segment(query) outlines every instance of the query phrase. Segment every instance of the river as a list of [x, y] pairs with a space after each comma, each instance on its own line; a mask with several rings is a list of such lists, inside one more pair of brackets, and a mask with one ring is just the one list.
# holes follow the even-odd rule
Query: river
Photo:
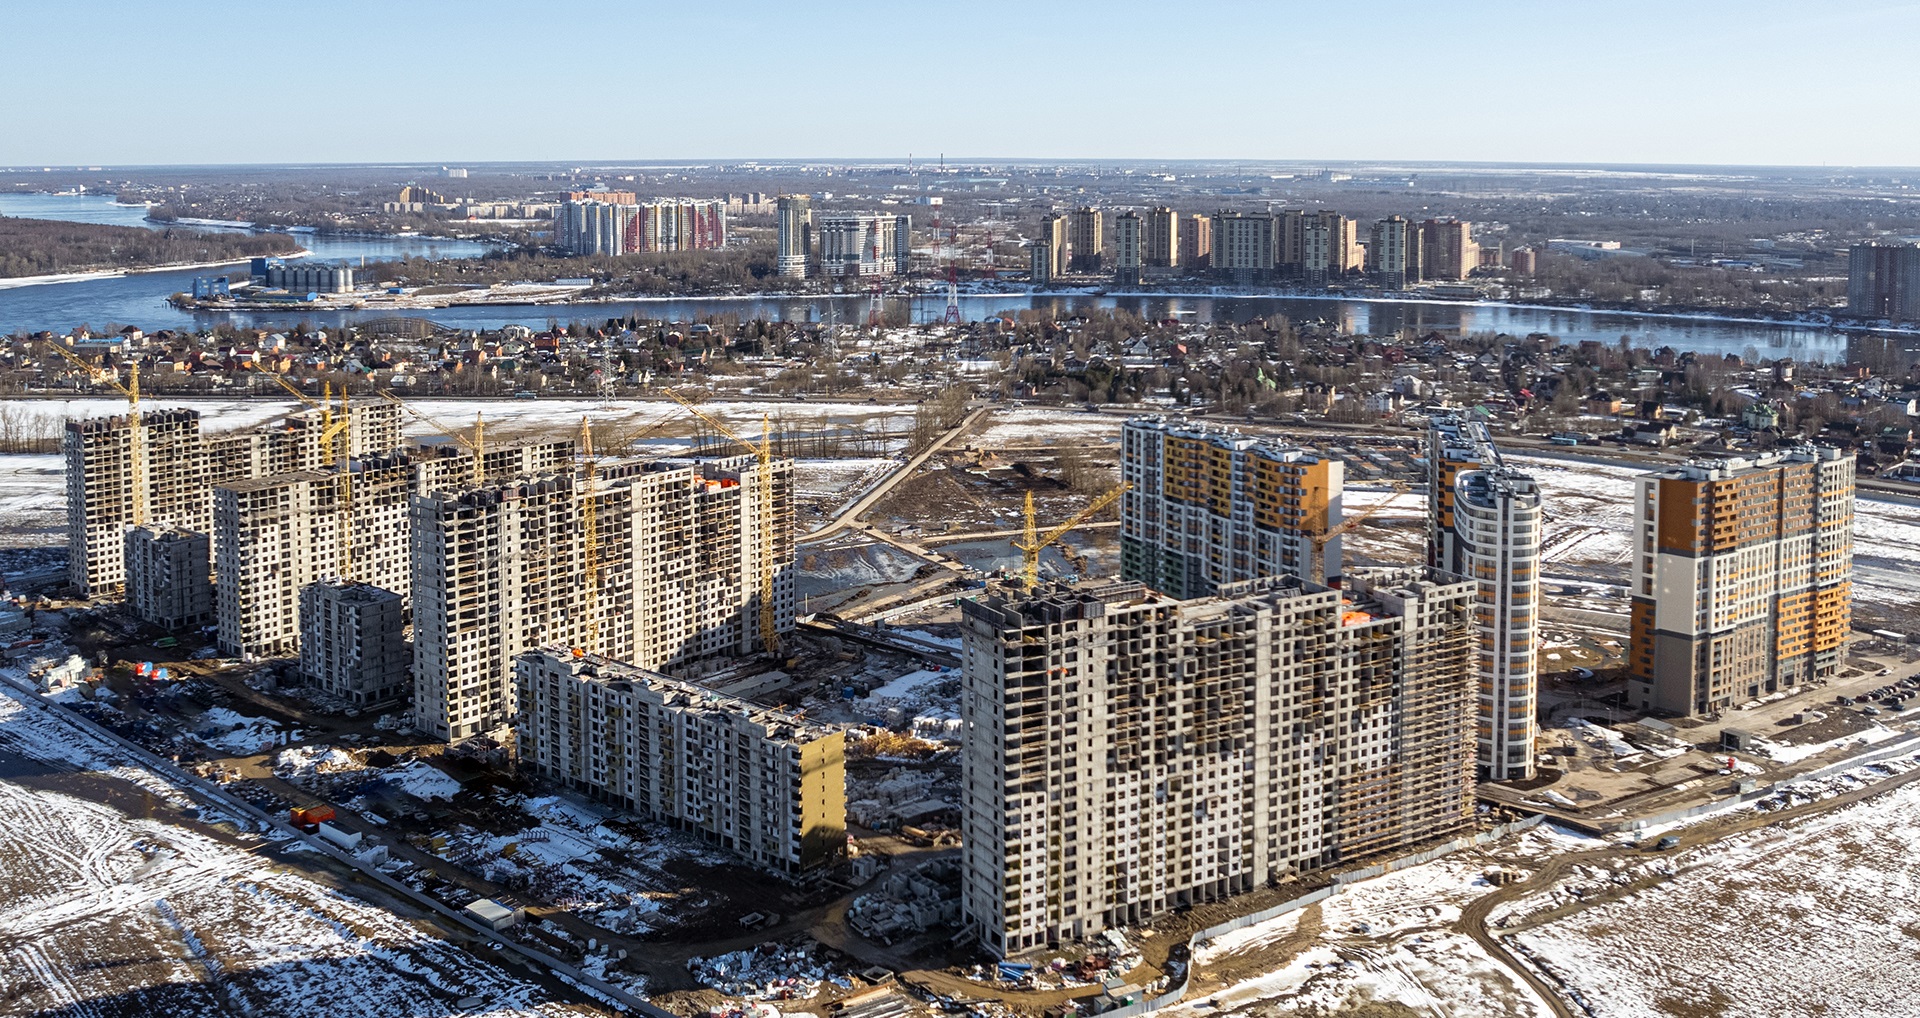
[[[1399, 331], [1549, 333], [1569, 342], [1592, 340], [1614, 345], [1624, 336], [1638, 347], [1824, 362], [1851, 360], [1860, 334], [1817, 326], [1681, 318], [1498, 305], [1347, 298], [1255, 296], [1011, 295], [962, 295], [961, 312], [969, 321], [1036, 308], [1057, 312], [1117, 307], [1153, 318], [1181, 317], [1197, 321], [1236, 321], [1281, 316], [1297, 321], [1323, 320], [1360, 334], [1389, 334]], [[0, 334], [45, 329], [66, 330], [78, 325], [135, 324], [145, 328], [208, 328], [220, 322], [280, 328], [303, 321], [322, 326], [395, 315], [394, 311], [268, 312], [195, 313], [172, 308], [164, 299], [207, 270], [183, 270], [0, 289]], [[592, 321], [631, 315], [668, 320], [687, 320], [725, 313], [771, 320], [865, 322], [869, 310], [864, 296], [834, 297], [667, 298], [556, 306], [476, 306], [405, 313], [450, 326], [481, 330], [515, 323], [540, 326], [551, 319]], [[295, 235], [317, 258], [367, 262], [413, 255], [437, 258], [474, 257], [486, 251], [484, 243], [416, 237], [337, 237], [303, 233]], [[0, 194], [0, 214], [145, 226], [144, 209], [118, 205], [104, 195]], [[917, 322], [941, 319], [944, 297], [888, 298], [887, 313]], [[1920, 349], [1920, 337], [1904, 334], [1896, 339], [1911, 360]]]

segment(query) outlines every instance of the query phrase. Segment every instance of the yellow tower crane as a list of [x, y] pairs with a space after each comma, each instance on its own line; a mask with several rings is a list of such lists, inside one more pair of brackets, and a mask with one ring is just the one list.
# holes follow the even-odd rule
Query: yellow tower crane
[[[1308, 578], [1318, 582], [1326, 577], [1325, 548], [1331, 541], [1357, 528], [1396, 499], [1410, 491], [1410, 485], [1407, 481], [1394, 480], [1389, 483], [1393, 493], [1360, 513], [1321, 533], [1311, 535], [1312, 559]], [[1335, 563], [1336, 571], [1340, 564]]]
[[589, 417], [583, 414], [580, 425], [584, 472], [583, 519], [585, 547], [584, 552], [588, 633], [584, 648], [589, 653], [598, 653], [602, 584], [600, 570], [598, 521], [597, 516], [597, 466]]
[[756, 498], [758, 509], [758, 566], [760, 591], [759, 624], [763, 645], [769, 653], [777, 653], [779, 646], [778, 622], [774, 601], [774, 536], [772, 524], [774, 509], [771, 428], [764, 415], [761, 442], [757, 445], [740, 437], [722, 421], [704, 411], [670, 387], [665, 393], [687, 411], [757, 458]]
[[458, 429], [451, 428], [421, 411], [388, 389], [382, 389], [377, 391], [381, 397], [433, 429], [437, 433], [453, 439], [473, 454], [472, 483], [477, 486], [485, 483], [486, 478], [484, 464], [484, 421], [481, 413], [476, 411], [472, 440], [463, 436]]
[[148, 493], [146, 444], [140, 406], [139, 367], [137, 362], [129, 364], [129, 381], [123, 386], [111, 371], [98, 368], [56, 342], [51, 342], [48, 347], [63, 358], [86, 372], [90, 381], [107, 383], [127, 398], [129, 407], [130, 479], [131, 494], [130, 521], [132, 526], [144, 526], [148, 521]]
[[319, 447], [332, 448], [340, 487], [336, 501], [337, 561], [338, 578], [345, 583], [354, 580], [354, 558], [355, 544], [351, 461], [352, 449], [352, 411], [349, 393], [344, 384], [341, 390], [338, 411], [334, 408], [331, 383], [324, 384], [322, 398], [317, 401], [303, 392], [284, 375], [256, 366], [256, 371], [271, 378], [308, 407], [321, 411], [321, 431]]
[[1024, 554], [1023, 575], [1025, 586], [1029, 591], [1037, 587], [1040, 552], [1070, 531], [1119, 499], [1131, 486], [1123, 484], [1097, 497], [1086, 507], [1065, 522], [1042, 534], [1038, 533], [1035, 508], [1032, 492], [1028, 491], [1025, 501], [1025, 521], [1023, 538], [1012, 542], [1013, 546]]

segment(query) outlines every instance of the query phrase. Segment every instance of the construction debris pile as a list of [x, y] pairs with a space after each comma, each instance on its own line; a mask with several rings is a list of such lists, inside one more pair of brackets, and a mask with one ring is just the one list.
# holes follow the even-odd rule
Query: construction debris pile
[[871, 723], [896, 730], [904, 729], [918, 738], [933, 742], [954, 743], [959, 742], [960, 722], [958, 711], [959, 681], [957, 670], [937, 666], [900, 675], [871, 690], [857, 705]]
[[891, 831], [954, 811], [958, 790], [955, 776], [949, 773], [893, 766], [878, 780], [865, 780], [850, 772], [847, 783], [848, 816], [856, 824], [872, 831]]
[[1077, 961], [1064, 957], [1056, 957], [1039, 964], [1005, 961], [990, 965], [975, 965], [962, 973], [969, 979], [1007, 989], [1046, 990], [1082, 987], [1097, 984], [1107, 986], [1110, 996], [1116, 991], [1126, 989], [1124, 977], [1142, 963], [1143, 956], [1121, 931], [1108, 929], [1092, 937], [1089, 943], [1091, 950]]
[[936, 928], [952, 928], [959, 922], [961, 869], [956, 861], [948, 859], [930, 862], [914, 870], [894, 873], [881, 880], [877, 889], [854, 899], [847, 910], [847, 922], [862, 936], [889, 946], [901, 939]]
[[750, 949], [709, 957], [695, 957], [687, 960], [688, 969], [696, 980], [728, 996], [752, 1000], [803, 1000], [813, 997], [823, 982], [842, 989], [851, 989], [853, 982], [846, 968], [830, 957], [826, 949], [811, 941], [797, 943], [767, 943]]

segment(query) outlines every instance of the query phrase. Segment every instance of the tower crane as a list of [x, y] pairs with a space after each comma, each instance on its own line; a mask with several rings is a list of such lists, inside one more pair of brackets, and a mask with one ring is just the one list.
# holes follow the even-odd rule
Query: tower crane
[[321, 411], [320, 448], [333, 448], [339, 487], [336, 501], [337, 563], [338, 578], [345, 583], [353, 581], [355, 544], [351, 461], [352, 449], [352, 412], [349, 392], [343, 383], [337, 414], [333, 404], [331, 383], [324, 384], [322, 398], [317, 401], [303, 392], [284, 375], [256, 366], [256, 371], [271, 378], [308, 407]]
[[1333, 540], [1357, 528], [1400, 496], [1408, 493], [1411, 487], [1407, 481], [1395, 480], [1389, 483], [1393, 493], [1360, 513], [1323, 532], [1311, 535], [1312, 557], [1309, 570], [1309, 579], [1325, 579], [1325, 547]]
[[410, 415], [431, 427], [437, 433], [453, 439], [473, 454], [472, 484], [483, 485], [486, 478], [484, 464], [484, 421], [481, 413], [476, 411], [472, 439], [468, 440], [458, 429], [451, 428], [419, 410], [388, 389], [380, 389], [377, 394]]
[[598, 522], [597, 517], [597, 461], [594, 453], [593, 438], [589, 418], [582, 414], [580, 429], [584, 471], [583, 506], [583, 524], [585, 544], [584, 564], [588, 627], [588, 633], [584, 649], [591, 654], [598, 651], [602, 583], [600, 573]]
[[1030, 591], [1037, 587], [1040, 552], [1070, 531], [1119, 499], [1132, 486], [1124, 483], [1096, 498], [1086, 507], [1065, 522], [1039, 535], [1037, 528], [1035, 506], [1031, 490], [1026, 494], [1024, 535], [1021, 539], [1010, 542], [1023, 553], [1023, 576], [1026, 589]]
[[137, 361], [129, 364], [129, 379], [126, 385], [120, 384], [114, 372], [96, 367], [56, 342], [47, 344], [52, 350], [71, 363], [87, 372], [90, 381], [107, 383], [128, 399], [130, 434], [129, 438], [131, 495], [130, 520], [132, 526], [138, 527], [147, 524], [148, 494], [146, 444], [140, 407], [139, 368]]
[[764, 415], [761, 441], [757, 446], [739, 436], [723, 422], [703, 410], [671, 388], [666, 388], [666, 394], [690, 413], [757, 458], [756, 498], [758, 510], [758, 566], [760, 591], [759, 624], [762, 641], [769, 653], [777, 653], [779, 645], [778, 620], [774, 602], [774, 536], [772, 524], [774, 510], [771, 429]]

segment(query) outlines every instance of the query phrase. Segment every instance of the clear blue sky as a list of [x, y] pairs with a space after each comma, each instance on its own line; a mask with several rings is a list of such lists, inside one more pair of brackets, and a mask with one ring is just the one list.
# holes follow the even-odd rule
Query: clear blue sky
[[674, 3], [388, 2], [0, 2], [0, 37], [11, 60], [0, 90], [0, 165], [859, 157], [1189, 158], [1526, 161], [1920, 166], [1920, 4], [1845, 0], [1468, 0], [1464, 2], [1234, 2], [1230, 0], [962, 3], [683, 0]]

